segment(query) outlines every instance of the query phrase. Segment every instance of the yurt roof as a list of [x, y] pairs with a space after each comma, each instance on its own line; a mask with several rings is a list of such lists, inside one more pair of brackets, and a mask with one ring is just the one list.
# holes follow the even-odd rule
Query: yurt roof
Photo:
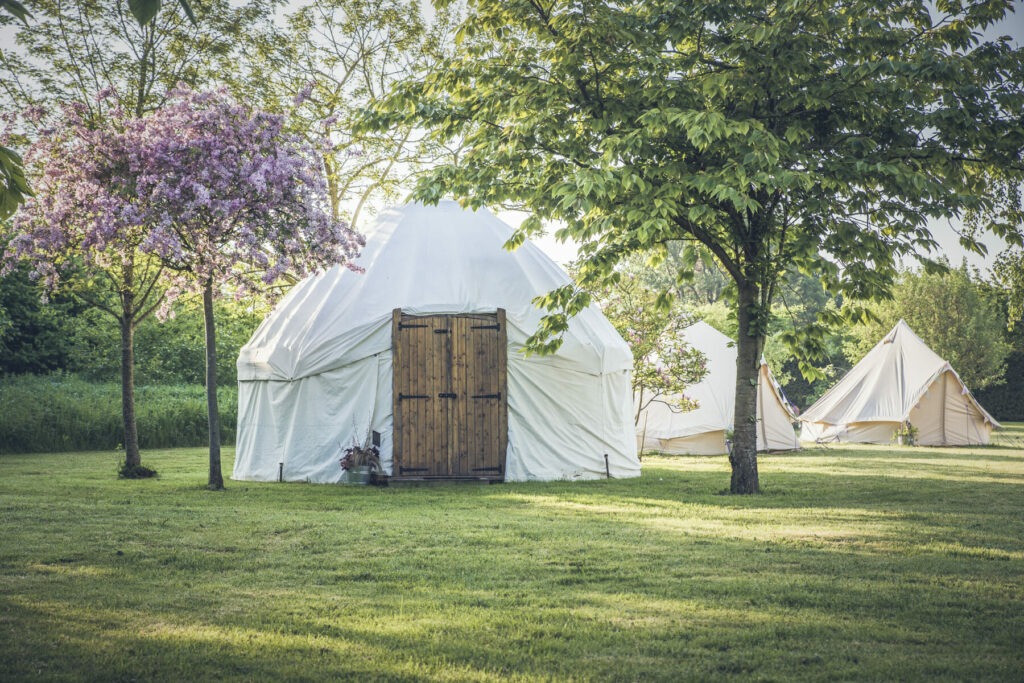
[[[442, 201], [437, 205], [410, 204], [380, 212], [362, 255], [351, 266], [335, 266], [296, 285], [265, 320], [239, 355], [239, 380], [292, 380], [329, 371], [390, 348], [390, 319], [394, 308], [416, 315], [488, 313], [502, 307], [506, 312], [510, 348], [521, 348], [527, 337], [535, 332], [543, 313], [532, 300], [571, 281], [564, 271], [529, 241], [511, 252], [502, 248], [514, 230], [487, 210], [468, 211], [453, 201]], [[631, 369], [631, 351], [597, 307], [592, 306], [571, 319], [556, 361], [565, 366], [593, 374]]]

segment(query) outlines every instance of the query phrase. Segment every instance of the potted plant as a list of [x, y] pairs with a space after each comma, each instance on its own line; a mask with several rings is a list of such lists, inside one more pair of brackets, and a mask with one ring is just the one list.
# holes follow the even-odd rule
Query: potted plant
[[382, 472], [379, 449], [375, 445], [365, 446], [354, 444], [342, 452], [340, 463], [341, 468], [345, 471], [346, 482], [357, 484], [366, 484], [370, 482], [374, 474]]
[[898, 445], [915, 446], [919, 430], [908, 421], [900, 425], [900, 426], [894, 433]]

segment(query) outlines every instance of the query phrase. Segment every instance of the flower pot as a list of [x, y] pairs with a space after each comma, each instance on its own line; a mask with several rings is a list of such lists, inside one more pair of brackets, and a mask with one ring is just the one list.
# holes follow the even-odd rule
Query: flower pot
[[346, 471], [343, 479], [344, 483], [365, 485], [369, 483], [371, 468], [368, 466], [355, 466]]

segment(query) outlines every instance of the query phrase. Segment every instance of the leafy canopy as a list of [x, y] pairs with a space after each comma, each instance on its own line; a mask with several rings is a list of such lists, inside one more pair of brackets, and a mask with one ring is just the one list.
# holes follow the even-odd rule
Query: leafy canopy
[[[32, 0], [33, 21], [14, 32], [14, 46], [0, 51], [0, 108], [19, 111], [36, 106], [58, 114], [62, 104], [78, 101], [95, 113], [111, 102], [95, 99], [98, 92], [113, 88], [119, 103], [139, 116], [163, 105], [166, 95], [180, 81], [200, 90], [235, 80], [253, 67], [249, 56], [257, 40], [274, 31], [272, 23], [278, 0], [251, 0], [245, 3], [233, 3], [228, 0], [205, 0], [195, 6], [198, 24], [171, 6], [157, 13], [141, 25], [131, 14], [129, 4], [120, 0]], [[148, 2], [154, 9], [161, 3]]]
[[1007, 317], [1008, 330], [1013, 331], [1017, 325], [1024, 317], [1024, 249], [1018, 248], [1010, 248], [998, 255], [992, 271], [994, 284], [1003, 291], [1006, 297]]
[[139, 250], [147, 235], [134, 197], [135, 183], [130, 174], [132, 149], [129, 130], [131, 119], [122, 109], [109, 118], [95, 119], [81, 103], [63, 107], [54, 126], [48, 127], [26, 153], [26, 165], [34, 178], [35, 192], [16, 215], [6, 236], [3, 257], [4, 273], [24, 261], [48, 291], [66, 285], [72, 293], [132, 328], [156, 308], [162, 296], [161, 267]]
[[[656, 259], [668, 239], [706, 247], [749, 299], [752, 335], [763, 336], [775, 284], [788, 266], [816, 275], [831, 292], [864, 298], [886, 291], [896, 276], [899, 258], [935, 249], [927, 220], [975, 212], [986, 230], [1019, 241], [1020, 224], [996, 209], [988, 193], [996, 167], [1016, 184], [1021, 178], [1023, 54], [1005, 39], [981, 44], [977, 33], [1008, 13], [1006, 0], [969, 3], [890, 0], [826, 1], [699, 0], [692, 2], [607, 3], [602, 1], [473, 0], [459, 34], [459, 52], [421, 83], [408, 85], [377, 111], [376, 125], [414, 120], [429, 128], [440, 141], [462, 140], [465, 149], [458, 162], [436, 168], [420, 180], [416, 195], [429, 201], [450, 193], [471, 205], [521, 204], [532, 211], [515, 240], [542, 229], [542, 220], [562, 224], [557, 235], [582, 242], [581, 284], [607, 278], [624, 254], [653, 250]], [[544, 300], [553, 311], [545, 332], [557, 333], [586, 297], [568, 287]]]
[[361, 112], [402, 80], [419, 78], [450, 44], [451, 20], [448, 13], [438, 12], [430, 21], [422, 15], [419, 0], [325, 0], [299, 7], [285, 17], [283, 28], [258, 38], [252, 56], [254, 67], [234, 89], [255, 100], [263, 109], [288, 115], [288, 128], [320, 143], [333, 215], [347, 218], [354, 227], [374, 204], [397, 201], [399, 190], [407, 187], [407, 177], [443, 151], [422, 144], [412, 125], [396, 126], [380, 131], [355, 131], [355, 125]]

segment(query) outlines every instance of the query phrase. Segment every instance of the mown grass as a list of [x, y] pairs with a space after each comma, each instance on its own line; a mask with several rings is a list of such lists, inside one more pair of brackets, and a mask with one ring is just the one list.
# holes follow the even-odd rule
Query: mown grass
[[720, 495], [729, 477], [725, 458], [648, 457], [640, 480], [534, 484], [353, 487], [233, 482], [222, 494], [203, 490], [205, 457], [199, 449], [149, 452], [143, 458], [162, 473], [158, 480], [116, 480], [116, 453], [0, 456], [0, 678], [7, 680], [388, 680], [392, 681], [847, 680], [1021, 680], [1024, 655], [1024, 425], [1002, 435], [1003, 446], [972, 449], [816, 448], [759, 460], [765, 494], [746, 498]]
[[[56, 374], [51, 376], [10, 376], [0, 378], [0, 453], [51, 452], [85, 450], [111, 450], [120, 448], [124, 440], [120, 384], [90, 382], [71, 375]], [[207, 442], [208, 434], [205, 388], [200, 385], [150, 385], [136, 387], [136, 408], [140, 447], [145, 449], [203, 445]], [[234, 443], [237, 411], [237, 388], [233, 385], [217, 388], [222, 440], [226, 443]]]

